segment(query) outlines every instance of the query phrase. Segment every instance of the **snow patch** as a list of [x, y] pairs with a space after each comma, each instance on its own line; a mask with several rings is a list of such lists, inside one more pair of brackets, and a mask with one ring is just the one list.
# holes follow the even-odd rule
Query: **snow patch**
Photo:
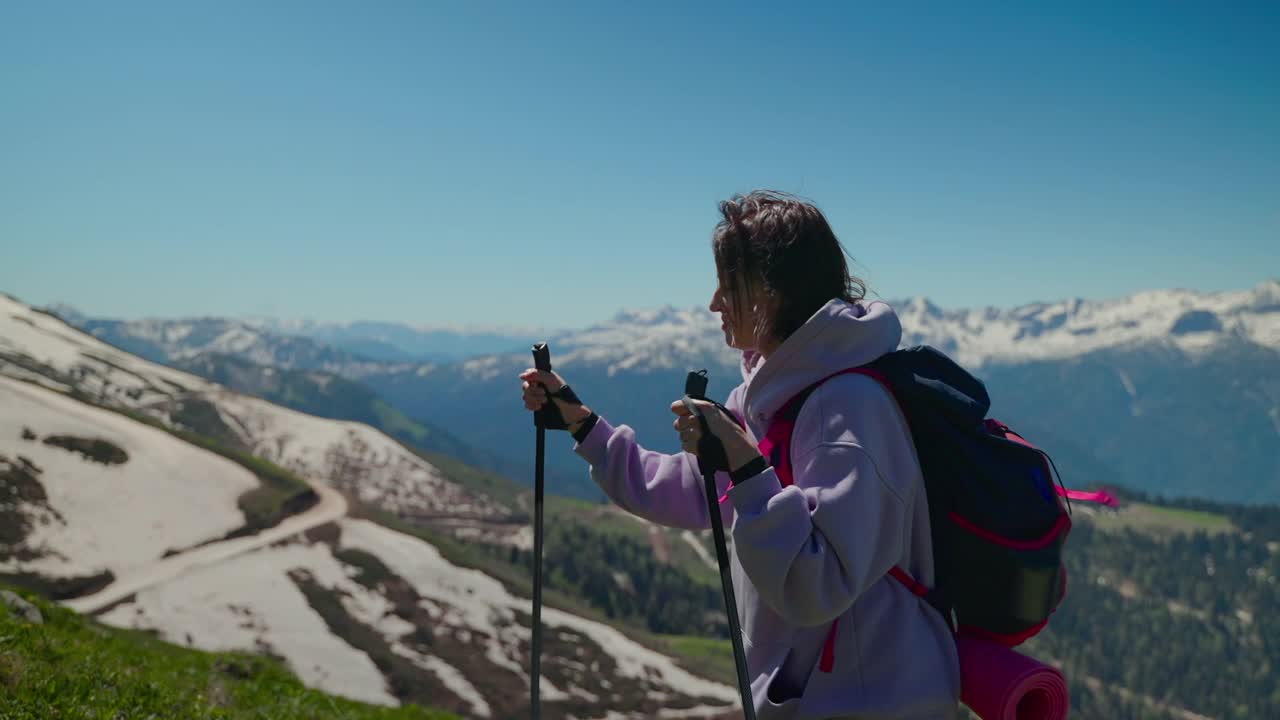
[[[244, 467], [213, 453], [188, 444], [164, 432], [118, 414], [88, 405], [46, 389], [0, 376], [0, 453], [12, 456], [23, 455], [43, 470], [40, 479], [48, 495], [48, 504], [65, 518], [66, 524], [37, 526], [28, 541], [31, 546], [43, 546], [55, 554], [21, 565], [25, 569], [55, 576], [91, 574], [106, 568], [119, 575], [158, 560], [166, 549], [192, 546], [243, 526], [245, 519], [236, 502], [241, 494], [258, 486], [259, 480]], [[27, 426], [42, 438], [56, 434], [105, 439], [124, 450], [129, 459], [121, 465], [103, 465], [61, 448], [19, 438]]]
[[332, 634], [323, 618], [310, 606], [304, 594], [288, 576], [290, 570], [305, 569], [323, 586], [339, 586], [356, 598], [347, 607], [369, 611], [375, 606], [369, 592], [348, 580], [343, 567], [323, 545], [294, 544], [258, 550], [235, 561], [194, 569], [177, 581], [140, 591], [133, 602], [121, 604], [100, 616], [102, 621], [114, 626], [156, 630], [167, 641], [196, 647], [213, 651], [257, 651], [268, 650], [283, 657], [292, 671], [308, 686], [361, 701], [392, 706], [400, 704], [388, 690], [382, 674], [370, 658]]
[[1126, 391], [1132, 399], [1136, 399], [1137, 395], [1135, 387], [1131, 379], [1125, 371], [1121, 370], [1117, 370], [1120, 379]]
[[507, 536], [507, 543], [523, 551], [532, 551], [534, 544], [534, 529], [530, 525], [520, 526], [519, 529]]

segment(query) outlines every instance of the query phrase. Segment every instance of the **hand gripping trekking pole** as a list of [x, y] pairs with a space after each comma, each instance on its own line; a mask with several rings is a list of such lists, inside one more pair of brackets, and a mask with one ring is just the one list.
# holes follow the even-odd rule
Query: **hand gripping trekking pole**
[[[716, 471], [729, 469], [723, 445], [710, 431], [706, 418], [700, 413], [690, 399], [706, 400], [707, 375], [703, 372], [689, 372], [686, 382], [684, 405], [700, 421], [701, 433], [698, 445], [698, 459], [699, 469], [703, 476], [708, 510], [712, 527], [735, 662], [738, 683], [744, 715], [747, 720], [755, 720], [756, 716], [751, 691], [730, 568], [722, 517], [719, 508], [718, 491], [715, 478]], [[724, 407], [717, 405], [722, 411], [732, 417]]]
[[[541, 617], [542, 597], [543, 519], [544, 497], [545, 428], [554, 423], [549, 422], [549, 412], [554, 412], [553, 401], [548, 397], [546, 407], [535, 412], [536, 441], [535, 490], [533, 601], [530, 675], [531, 699], [531, 717], [535, 720], [540, 720], [540, 673], [542, 637]], [[551, 365], [548, 345], [544, 341], [532, 347], [535, 369], [542, 371], [551, 371]]]

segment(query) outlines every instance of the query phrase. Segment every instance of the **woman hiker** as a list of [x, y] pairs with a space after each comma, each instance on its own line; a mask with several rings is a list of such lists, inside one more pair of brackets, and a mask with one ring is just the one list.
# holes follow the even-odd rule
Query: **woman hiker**
[[[944, 616], [886, 573], [898, 565], [926, 586], [932, 586], [934, 570], [926, 493], [908, 427], [892, 395], [873, 378], [856, 374], [839, 375], [821, 384], [804, 402], [795, 420], [790, 450], [793, 484], [785, 487], [758, 447], [773, 417], [792, 396], [833, 373], [870, 362], [899, 347], [901, 324], [889, 304], [865, 299], [865, 284], [849, 274], [844, 250], [821, 212], [812, 204], [776, 192], [755, 192], [723, 202], [711, 242], [719, 281], [708, 308], [721, 316], [726, 344], [741, 351], [743, 382], [730, 393], [725, 405], [745, 426], [745, 430], [707, 402], [696, 401], [712, 432], [722, 443], [732, 471], [717, 474], [722, 517], [732, 539], [732, 575], [753, 699], [759, 720], [954, 718], [958, 712], [960, 677], [955, 642]], [[671, 455], [644, 449], [628, 425], [613, 425], [569, 393], [555, 397], [567, 383], [560, 374], [529, 369], [520, 374], [525, 407], [536, 411], [552, 396], [596, 482], [619, 507], [653, 522], [677, 528], [702, 529], [710, 526], [696, 454], [701, 430], [680, 399], [670, 404], [683, 452]]]

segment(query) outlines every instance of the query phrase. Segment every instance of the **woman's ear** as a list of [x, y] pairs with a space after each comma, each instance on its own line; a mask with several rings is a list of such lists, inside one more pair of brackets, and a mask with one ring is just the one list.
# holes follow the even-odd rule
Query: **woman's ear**
[[781, 303], [776, 294], [767, 292], [763, 287], [757, 285], [757, 291], [753, 294], [752, 319], [753, 344], [756, 350], [766, 352], [775, 344], [773, 336], [774, 324]]

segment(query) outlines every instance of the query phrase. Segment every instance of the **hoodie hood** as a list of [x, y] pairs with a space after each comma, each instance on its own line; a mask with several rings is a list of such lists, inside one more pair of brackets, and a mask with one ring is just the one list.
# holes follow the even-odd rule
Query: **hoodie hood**
[[852, 303], [834, 298], [816, 312], [765, 360], [756, 352], [744, 352], [742, 367], [744, 379], [743, 412], [754, 423], [763, 428], [787, 400], [808, 386], [838, 371], [869, 363], [898, 348], [902, 335], [901, 323], [893, 309], [883, 301], [863, 301]]

